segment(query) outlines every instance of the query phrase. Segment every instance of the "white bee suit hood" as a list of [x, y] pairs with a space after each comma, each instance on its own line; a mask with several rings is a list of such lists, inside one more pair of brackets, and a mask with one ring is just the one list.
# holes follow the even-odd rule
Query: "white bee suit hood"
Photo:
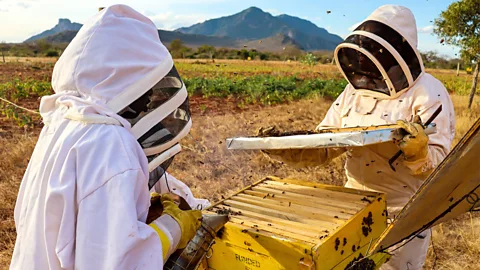
[[[151, 38], [159, 35], [155, 26], [148, 18], [124, 6], [118, 5], [105, 9], [97, 14], [83, 26], [64, 52], [55, 65], [52, 78], [52, 86], [56, 94], [42, 98], [40, 110], [46, 124], [50, 122], [50, 115], [58, 108], [64, 106], [68, 109], [67, 117], [81, 120], [87, 123], [99, 123], [103, 122], [120, 125], [130, 129], [130, 123], [118, 115], [116, 110], [119, 106], [124, 107], [139, 97], [152, 87], [169, 72], [173, 65], [172, 59], [168, 51], [159, 39]], [[112, 109], [109, 103], [119, 104]]]
[[[155, 92], [155, 88], [174, 69], [171, 56], [159, 40], [156, 27], [149, 19], [125, 5], [115, 5], [104, 9], [86, 22], [55, 65], [52, 82], [55, 94], [42, 98], [40, 109], [45, 125], [42, 130], [21, 183], [15, 208], [15, 221], [17, 236], [10, 269], [163, 269], [162, 244], [157, 233], [145, 223], [150, 205], [149, 176], [149, 165], [146, 154], [137, 134], [132, 132], [138, 122], [118, 115], [123, 110], [146, 93]], [[166, 214], [158, 226], [165, 233], [174, 249], [182, 231], [177, 223]], [[163, 112], [190, 121], [178, 110], [186, 101], [183, 84], [176, 93], [184, 93], [177, 106], [170, 106], [171, 112]], [[164, 149], [150, 149], [152, 154], [169, 153]], [[160, 117], [145, 127], [153, 125], [164, 119]], [[174, 123], [177, 118], [167, 119]], [[156, 104], [160, 104], [157, 95]]]
[[417, 47], [417, 30], [415, 18], [411, 11], [407, 8], [395, 5], [384, 5], [377, 9], [360, 24], [336, 49], [334, 54], [337, 65], [345, 77], [360, 95], [376, 97], [382, 99], [395, 99], [414, 85], [424, 72], [422, 60]]
[[[42, 99], [40, 110], [46, 124], [50, 123], [51, 113], [60, 108], [66, 111], [65, 118], [86, 123], [99, 123], [119, 125], [131, 130], [150, 158], [149, 172], [159, 166], [168, 167], [172, 159], [181, 149], [178, 143], [189, 131], [191, 126], [188, 102], [188, 93], [175, 68], [170, 54], [160, 40], [155, 25], [146, 17], [123, 6], [119, 5], [105, 9], [84, 25], [57, 62], [54, 69], [52, 83], [55, 94]], [[146, 93], [156, 88], [155, 95], [162, 92], [163, 103], [156, 103], [155, 107], [144, 105], [146, 112], [137, 112], [131, 120], [118, 115], [127, 110], [131, 110], [130, 105], [142, 98], [151, 104]], [[174, 123], [173, 127], [165, 126], [165, 122]]]

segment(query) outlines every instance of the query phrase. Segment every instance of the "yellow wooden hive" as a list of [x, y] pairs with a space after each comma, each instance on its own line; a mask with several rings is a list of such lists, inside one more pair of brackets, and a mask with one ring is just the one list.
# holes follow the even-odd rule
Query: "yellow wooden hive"
[[384, 194], [357, 190], [289, 179], [269, 177], [242, 190], [230, 197], [212, 206], [207, 212], [230, 214], [230, 220], [218, 234], [209, 257], [203, 267], [210, 269], [243, 269], [374, 269], [381, 265], [387, 258], [384, 254], [377, 254], [361, 261], [363, 267], [356, 262], [363, 257], [386, 228], [386, 203]]

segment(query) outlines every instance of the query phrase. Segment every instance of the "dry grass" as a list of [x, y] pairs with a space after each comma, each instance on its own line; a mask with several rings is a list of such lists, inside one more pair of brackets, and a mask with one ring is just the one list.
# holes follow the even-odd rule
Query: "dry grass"
[[26, 62], [30, 62], [49, 63], [55, 63], [58, 59], [58, 57], [21, 57], [5, 56], [5, 61], [8, 62], [22, 62], [22, 63]]
[[291, 176], [312, 181], [320, 181], [325, 183], [342, 185], [345, 178], [341, 158], [321, 169], [293, 169], [278, 162], [273, 161], [257, 151], [230, 151], [226, 149], [225, 138], [247, 135], [252, 135], [261, 127], [275, 124], [281, 129], [289, 130], [294, 129], [312, 129], [321, 121], [329, 106], [329, 102], [318, 99], [316, 100], [304, 100], [288, 105], [282, 105], [264, 108], [260, 110], [251, 110], [239, 113], [213, 116], [193, 117], [194, 126], [189, 137], [185, 139], [183, 143], [184, 151], [177, 157], [170, 170], [176, 176], [191, 186], [195, 192], [211, 199], [219, 199], [222, 195], [226, 196], [246, 185], [259, 180], [268, 175], [276, 175], [282, 177]]
[[2, 153], [2, 159], [0, 163], [0, 268], [9, 265], [15, 241], [15, 226], [13, 218], [13, 212], [19, 186], [24, 172], [26, 168], [36, 141], [36, 137], [28, 134], [17, 135], [12, 138], [6, 139], [0, 137], [0, 153]]
[[[272, 161], [259, 152], [239, 151], [226, 151], [225, 139], [229, 137], [254, 134], [258, 128], [275, 124], [282, 129], [312, 129], [321, 121], [331, 102], [321, 99], [312, 99], [267, 108], [255, 107], [245, 111], [211, 115], [198, 113], [193, 116], [194, 126], [190, 135], [183, 142], [183, 152], [177, 156], [170, 169], [171, 173], [189, 185], [197, 196], [208, 198], [215, 201], [233, 193], [242, 187], [269, 175], [276, 175], [282, 177], [291, 177], [330, 184], [342, 185], [346, 179], [343, 167], [343, 157], [337, 159], [324, 167], [313, 169], [293, 169], [278, 162]], [[13, 218], [13, 210], [19, 185], [36, 141], [36, 135], [28, 133], [0, 139], [0, 151], [2, 158], [0, 165], [0, 268], [8, 266], [14, 246], [15, 232]], [[467, 214], [453, 221], [448, 222], [434, 228], [433, 238], [437, 257], [435, 261], [435, 253], [430, 249], [426, 269], [431, 269], [435, 262], [436, 269], [480, 269], [476, 266], [480, 257], [480, 217]], [[466, 106], [468, 97], [453, 95], [457, 120], [457, 132], [454, 144], [466, 133], [473, 123], [480, 115], [480, 105], [477, 98], [471, 111], [467, 110]], [[265, 69], [279, 68], [283, 69], [287, 63], [265, 63]], [[321, 72], [335, 72], [329, 67], [321, 70], [316, 66], [311, 72]], [[296, 64], [289, 63], [293, 69], [304, 69]], [[251, 61], [245, 64], [252, 67], [258, 63]], [[234, 60], [226, 63], [233, 64]], [[439, 74], [444, 71], [435, 71]]]
[[[338, 185], [342, 185], [345, 180], [342, 157], [324, 167], [315, 169], [293, 169], [280, 163], [272, 161], [260, 153], [245, 151], [226, 151], [225, 138], [237, 136], [254, 134], [259, 127], [275, 124], [284, 129], [310, 129], [320, 122], [331, 102], [320, 99], [313, 100], [304, 100], [294, 103], [246, 111], [241, 113], [209, 116], [193, 115], [194, 126], [189, 137], [183, 141], [184, 149], [171, 166], [171, 173], [188, 184], [196, 195], [218, 201], [222, 196], [227, 196], [244, 186], [260, 179], [267, 175], [287, 176], [307, 180]], [[12, 139], [0, 141], [0, 152], [9, 154], [0, 162], [0, 215], [2, 219], [0, 226], [0, 265], [8, 265], [14, 243], [15, 236], [13, 218], [13, 210], [19, 183], [36, 140], [36, 135], [17, 135]], [[478, 236], [480, 235], [480, 218], [476, 217], [471, 220], [468, 215], [452, 222], [448, 222], [434, 229], [434, 241], [438, 258], [436, 262], [437, 269], [473, 269], [474, 262], [480, 257], [480, 244]], [[467, 97], [453, 96], [457, 117], [457, 130], [456, 143], [470, 127], [480, 114], [480, 107], [477, 101], [469, 113], [465, 107]], [[429, 250], [428, 269], [433, 265], [434, 257], [433, 250]]]

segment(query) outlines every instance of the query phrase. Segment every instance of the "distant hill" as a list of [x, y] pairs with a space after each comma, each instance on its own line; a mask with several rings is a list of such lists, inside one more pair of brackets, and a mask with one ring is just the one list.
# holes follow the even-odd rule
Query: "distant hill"
[[[317, 26], [310, 21], [287, 15], [274, 16], [254, 6], [239, 13], [229, 16], [210, 20], [188, 27], [180, 28], [174, 31], [158, 30], [162, 42], [168, 46], [174, 39], [180, 39], [188, 47], [197, 47], [206, 44], [216, 47], [221, 47], [238, 49], [243, 48], [254, 49], [261, 51], [279, 52], [288, 47], [293, 47], [303, 50], [311, 51], [316, 50], [333, 50], [343, 39], [336, 35], [330, 33], [326, 30]], [[73, 23], [67, 19], [60, 19], [56, 26], [26, 40], [28, 42], [42, 39], [51, 43], [69, 43], [75, 36], [82, 25], [78, 23]]]
[[33, 36], [26, 40], [25, 41], [25, 42], [29, 42], [37, 40], [66, 31], [79, 31], [82, 26], [81, 24], [77, 23], [73, 23], [68, 19], [59, 19], [58, 23], [52, 29], [44, 31], [41, 33]]
[[252, 40], [268, 38], [279, 35], [283, 35], [292, 39], [301, 47], [306, 50], [333, 50], [343, 39], [336, 35], [330, 33], [326, 30], [317, 26], [310, 21], [287, 15], [274, 16], [255, 7], [251, 7], [234, 15], [213, 19], [187, 27], [180, 28], [175, 31], [187, 34], [195, 34], [211, 36], [223, 37], [227, 36], [233, 39], [239, 39]]
[[174, 31], [158, 30], [161, 41], [166, 45], [170, 44], [173, 40], [178, 39], [182, 40], [185, 45], [189, 47], [198, 47], [205, 44], [211, 45], [216, 47], [220, 47], [235, 48], [239, 47], [239, 41], [232, 39], [228, 37], [221, 37], [209, 36], [193, 34], [186, 34], [179, 32]]
[[326, 29], [317, 26], [311, 22], [307, 20], [292, 16], [287, 15], [283, 14], [276, 17], [280, 19], [290, 27], [295, 29], [299, 29], [302, 32], [308, 35], [320, 37], [323, 39], [330, 41], [337, 44], [343, 41], [343, 38], [337, 35], [329, 33]]
[[265, 12], [258, 8], [252, 7], [241, 12], [230, 16], [213, 19], [188, 27], [180, 28], [175, 31], [177, 31], [188, 34], [197, 34], [211, 36], [228, 36], [232, 38], [252, 40], [273, 36], [288, 30], [286, 25], [280, 20]]
[[278, 34], [264, 39], [249, 41], [238, 42], [245, 47], [245, 46], [250, 49], [255, 49], [259, 51], [280, 52], [285, 48], [290, 47], [295, 47], [301, 50], [305, 49], [300, 45], [293, 39], [286, 35], [282, 34]]
[[42, 38], [46, 41], [52, 43], [69, 43], [75, 37], [78, 32], [78, 31], [67, 30], [62, 32], [47, 36], [48, 37]]
[[[184, 44], [190, 47], [198, 47], [205, 44], [213, 44], [218, 47], [239, 47], [239, 41], [233, 40], [227, 37], [216, 37], [197, 35], [193, 35], [185, 34], [178, 32], [168, 31], [162, 30], [158, 30], [161, 41], [166, 45], [172, 42], [173, 40], [178, 39], [182, 40]], [[79, 31], [65, 31], [58, 33], [42, 38], [46, 41], [52, 43], [70, 43]]]

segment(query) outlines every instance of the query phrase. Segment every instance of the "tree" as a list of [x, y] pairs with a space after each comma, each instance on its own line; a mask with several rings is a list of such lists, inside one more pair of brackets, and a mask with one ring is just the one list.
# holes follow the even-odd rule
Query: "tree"
[[472, 85], [469, 101], [468, 108], [470, 108], [474, 97], [478, 80], [480, 56], [480, 0], [460, 0], [460, 1], [452, 3], [447, 9], [440, 14], [439, 18], [435, 19], [434, 33], [441, 37], [445, 43], [460, 47], [461, 57], [469, 63], [473, 63], [475, 67], [475, 71], [473, 76]]
[[285, 60], [292, 58], [293, 58], [294, 62], [295, 61], [302, 55], [302, 51], [296, 47], [294, 46], [288, 46], [283, 49], [284, 53], [282, 54], [285, 56]]
[[2, 56], [3, 62], [5, 63], [4, 49], [5, 49], [4, 47], [5, 41], [1, 41], [0, 44], [1, 44], [0, 48]]
[[184, 44], [180, 39], [176, 39], [172, 41], [170, 45], [170, 51], [177, 51], [181, 50], [184, 46]]
[[185, 54], [188, 52], [189, 48], [185, 47], [183, 42], [179, 39], [174, 39], [170, 44], [169, 50], [173, 58], [185, 58]]
[[49, 49], [45, 54], [46, 57], [58, 57], [59, 55], [58, 51], [54, 49]]
[[241, 49], [243, 50], [238, 51], [238, 55], [239, 55], [241, 59], [246, 60], [247, 60], [250, 55], [248, 51], [245, 49]]
[[201, 45], [197, 50], [198, 53], [201, 54], [207, 54], [211, 60], [214, 56], [216, 51], [215, 52], [215, 47], [208, 45]]

